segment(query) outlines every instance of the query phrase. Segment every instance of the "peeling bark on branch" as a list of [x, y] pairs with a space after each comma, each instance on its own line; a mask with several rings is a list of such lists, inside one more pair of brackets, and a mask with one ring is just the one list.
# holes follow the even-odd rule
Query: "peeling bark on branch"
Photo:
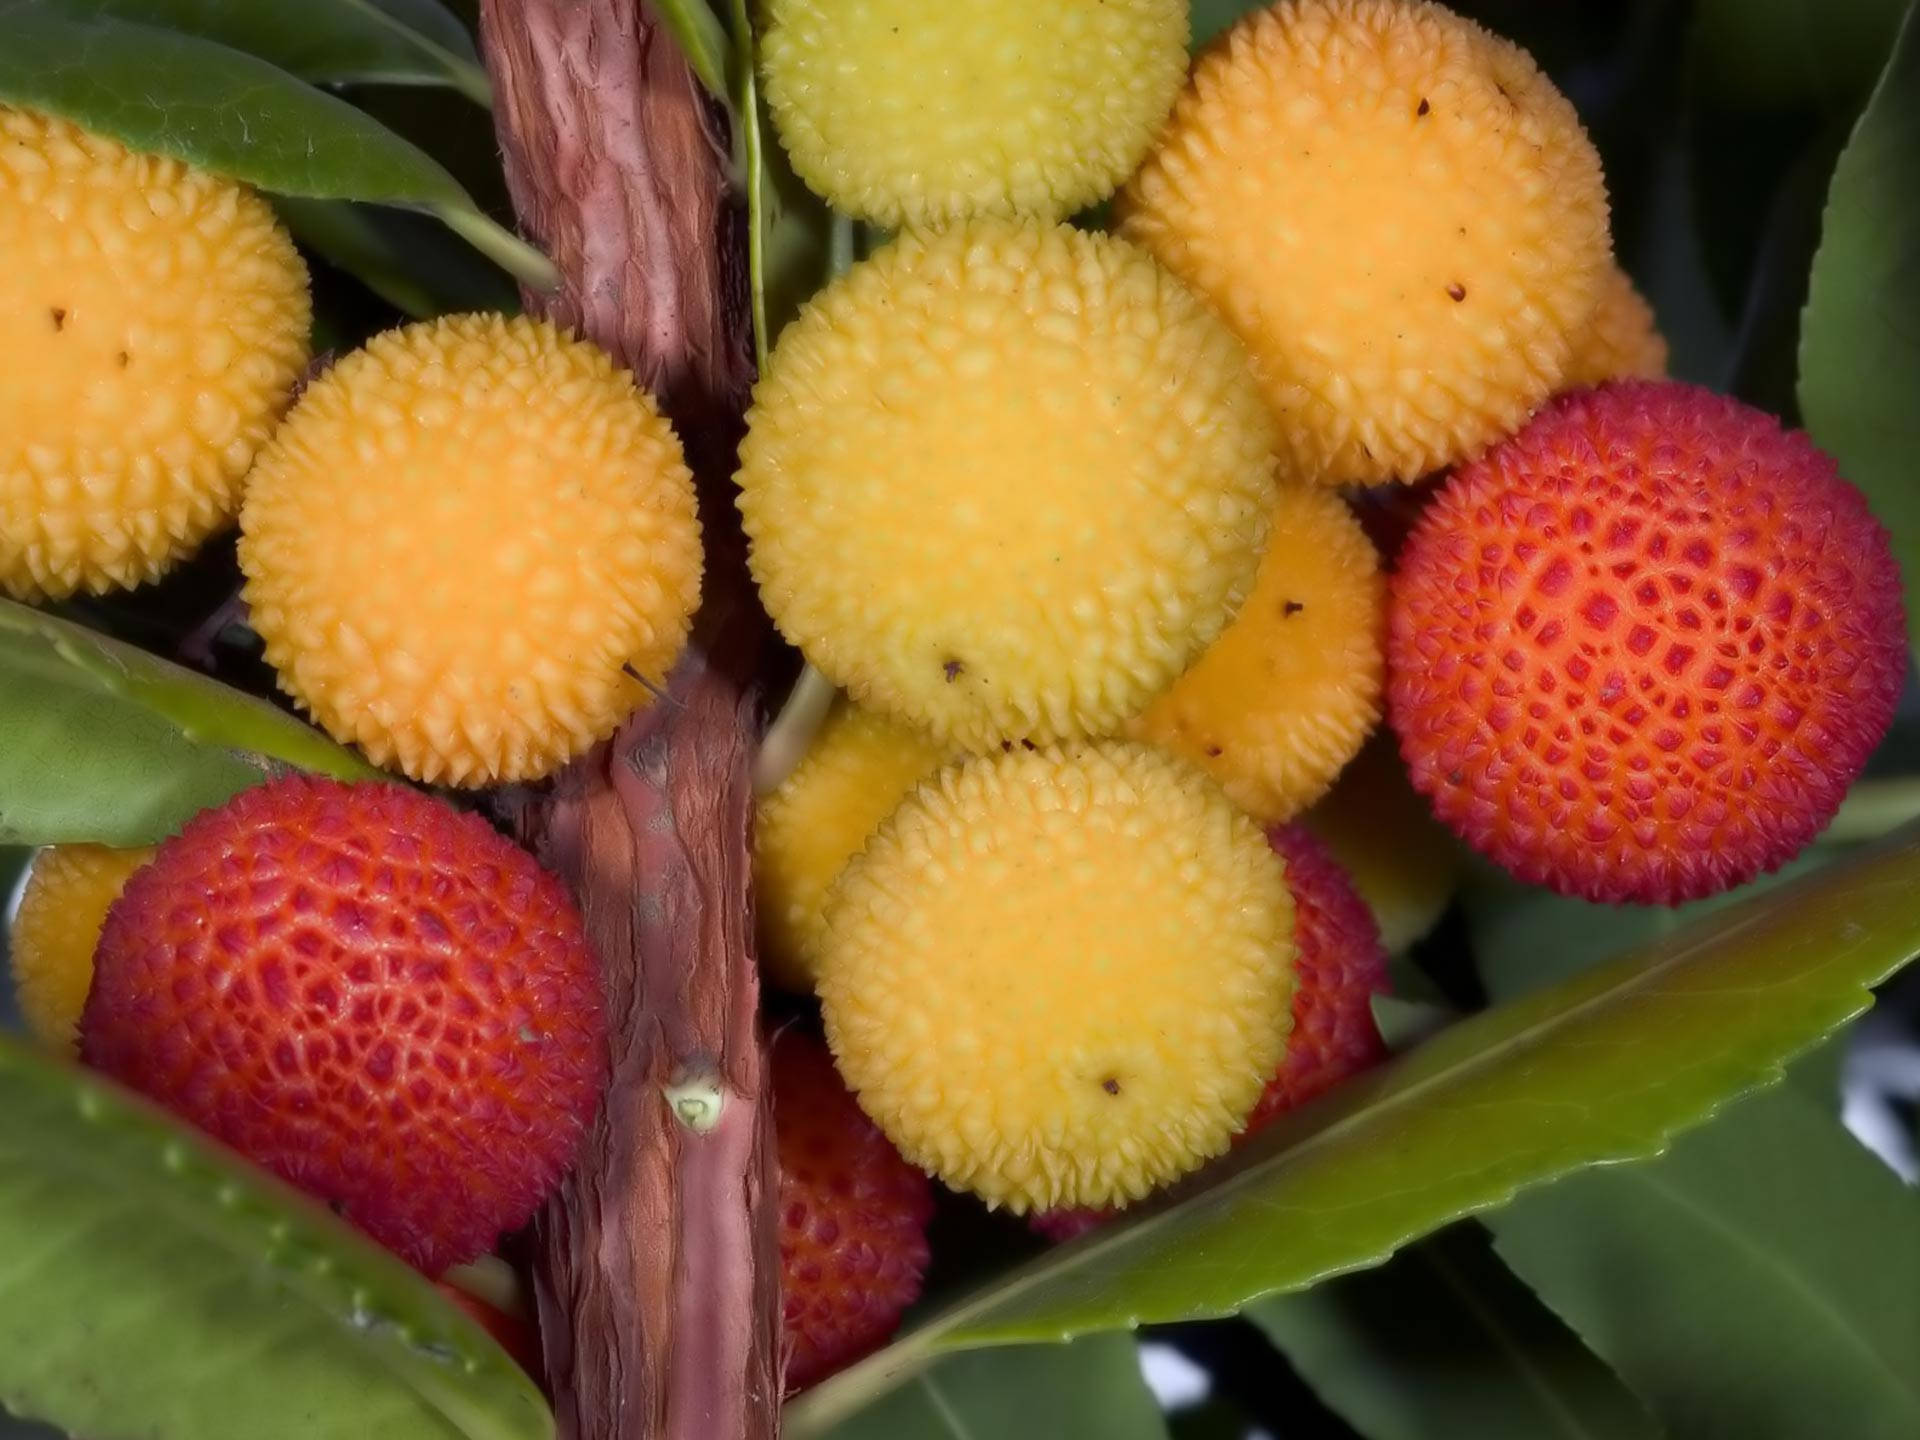
[[[767, 636], [748, 581], [728, 481], [752, 373], [742, 219], [727, 190], [725, 130], [667, 35], [639, 0], [484, 0], [481, 24], [510, 189], [523, 230], [556, 261], [564, 281], [556, 295], [527, 295], [528, 305], [606, 347], [664, 401], [701, 483], [707, 553], [703, 603], [690, 649], [661, 699], [571, 768], [522, 814], [521, 833], [578, 897], [606, 976], [613, 1046], [610, 1092], [571, 1177], [540, 1218], [536, 1282], [546, 1359], [562, 1435], [587, 1440], [762, 1440], [778, 1433], [780, 1325], [771, 1130], [764, 1103], [749, 876], [750, 762], [759, 727], [755, 682]], [[717, 1122], [703, 1131], [675, 1116], [667, 1091], [678, 1085], [721, 1098]]]

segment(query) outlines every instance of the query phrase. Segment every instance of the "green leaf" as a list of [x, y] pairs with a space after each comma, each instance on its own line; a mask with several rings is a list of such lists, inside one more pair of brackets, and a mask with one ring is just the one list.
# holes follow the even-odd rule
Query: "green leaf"
[[1456, 1440], [1460, 1437], [1527, 1437], [1533, 1440], [1649, 1440], [1660, 1432], [1637, 1400], [1489, 1251], [1484, 1235], [1471, 1225], [1450, 1229], [1404, 1251], [1387, 1265], [1250, 1307], [1246, 1317], [1266, 1332], [1322, 1400], [1370, 1440]]
[[1157, 1403], [1143, 1381], [1132, 1337], [1105, 1334], [1063, 1346], [1000, 1348], [950, 1356], [833, 1432], [833, 1440], [999, 1440], [1003, 1437], [1044, 1436], [1049, 1440], [1166, 1440], [1167, 1431]]
[[1490, 1220], [1500, 1255], [1634, 1387], [1674, 1435], [1696, 1440], [1794, 1440], [1843, 1432], [1851, 1440], [1911, 1440], [1920, 1425], [1920, 1202], [1801, 1086], [1787, 1084], [1741, 1103], [1649, 1163], [1586, 1172], [1522, 1199]]
[[266, 702], [107, 637], [11, 601], [0, 601], [0, 844], [40, 844], [85, 841], [121, 846], [153, 843], [205, 808], [269, 777], [282, 763], [347, 779], [372, 778], [381, 773], [329, 739]]
[[356, 277], [376, 295], [414, 319], [474, 310], [513, 312], [519, 308], [519, 296], [505, 276], [424, 217], [388, 208], [344, 202], [278, 197], [275, 208], [294, 237], [332, 265]]
[[1256, 10], [1267, 8], [1271, 0], [1193, 0], [1190, 10], [1191, 46], [1196, 52], [1243, 16]]
[[1445, 1004], [1427, 999], [1410, 999], [1398, 994], [1374, 994], [1369, 1001], [1376, 1026], [1387, 1049], [1396, 1053], [1419, 1044], [1457, 1020], [1459, 1014]]
[[417, 1273], [293, 1190], [106, 1080], [0, 1037], [0, 1402], [19, 1415], [53, 1421], [76, 1434], [178, 1440], [457, 1440], [545, 1440], [554, 1426], [536, 1387], [484, 1331]]
[[1126, 1325], [1223, 1315], [1264, 1296], [1293, 1291], [1381, 1261], [1402, 1245], [1453, 1220], [1506, 1203], [1517, 1191], [1597, 1163], [1646, 1157], [1727, 1100], [1776, 1078], [1780, 1065], [1867, 1008], [1872, 987], [1920, 950], [1920, 826], [1765, 893], [1623, 959], [1452, 1026], [1422, 1046], [1283, 1119], [1204, 1177], [1182, 1203], [1151, 1210], [1054, 1251], [970, 1296], [790, 1407], [790, 1434], [815, 1435], [946, 1350], [1014, 1341], [1052, 1340]]
[[749, 278], [758, 370], [763, 374], [777, 334], [814, 292], [853, 262], [854, 222], [834, 214], [795, 177], [764, 113], [758, 93], [757, 47], [747, 0], [730, 0], [735, 60], [733, 82], [738, 163], [745, 177], [749, 232]]
[[[1920, 18], [1918, 9], [1904, 24], [1893, 56], [1843, 152], [1833, 178], [1802, 324], [1799, 391], [1803, 418], [1814, 439], [1836, 457], [1844, 474], [1861, 489], [1890, 531], [1905, 578], [1909, 616], [1920, 616], [1920, 408], [1912, 402], [1920, 387], [1920, 210]], [[1920, 654], [1920, 625], [1910, 624], [1911, 638]]]
[[290, 24], [286, 0], [0, 0], [0, 6], [25, 3], [74, 19], [115, 18], [195, 35], [252, 54], [304, 79], [320, 83], [361, 83], [450, 86], [486, 106], [491, 90], [465, 26], [437, 0], [303, 0], [297, 19]]
[[1508, 1000], [1577, 975], [1636, 946], [1645, 946], [1792, 878], [1814, 871], [1834, 858], [1835, 850], [1817, 845], [1775, 873], [1730, 892], [1677, 907], [1603, 904], [1560, 896], [1541, 888], [1521, 885], [1502, 874], [1492, 873], [1465, 889], [1463, 899], [1476, 965], [1488, 995], [1496, 1001]]
[[724, 103], [731, 103], [727, 80], [730, 68], [730, 48], [726, 30], [708, 0], [655, 0], [652, 8], [671, 34], [696, 77], [709, 94]]
[[461, 185], [433, 158], [351, 105], [254, 56], [199, 37], [108, 18], [76, 19], [29, 4], [0, 10], [0, 100], [59, 115], [142, 151], [164, 154], [284, 196], [365, 201], [427, 211], [527, 284], [551, 287], [556, 275], [547, 259], [482, 213]]

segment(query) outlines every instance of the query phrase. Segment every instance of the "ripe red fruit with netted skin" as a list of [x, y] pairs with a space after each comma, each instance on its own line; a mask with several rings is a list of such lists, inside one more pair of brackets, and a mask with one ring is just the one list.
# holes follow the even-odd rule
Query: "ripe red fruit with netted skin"
[[189, 822], [128, 885], [104, 924], [81, 1030], [81, 1060], [140, 1091], [323, 1201], [429, 1275], [475, 1256], [528, 1218], [569, 1162], [600, 1095], [607, 1059], [599, 975], [578, 916], [559, 883], [479, 819], [392, 783], [350, 784], [301, 776], [264, 784]]
[[929, 1255], [925, 1231], [934, 1206], [928, 1177], [905, 1161], [861, 1109], [841, 1079], [825, 1046], [807, 1034], [790, 1030], [779, 1034], [771, 1048], [771, 1080], [779, 1173], [779, 1239], [783, 1295], [783, 1340], [788, 1390], [803, 1389], [875, 1349], [891, 1335], [904, 1311], [918, 1296]]
[[1824, 828], [1891, 722], [1908, 663], [1899, 578], [1887, 535], [1826, 455], [1766, 414], [1691, 385], [1631, 380], [1563, 397], [1482, 459], [1458, 471], [1403, 549], [1391, 591], [1389, 711], [1413, 780], [1456, 833], [1522, 880], [1593, 900], [1677, 903], [1736, 886], [1789, 860]]
[[[1339, 863], [1303, 825], [1291, 824], [1268, 830], [1269, 843], [1284, 860], [1295, 913], [1295, 986], [1292, 1004], [1292, 1026], [1283, 1060], [1253, 1108], [1235, 1144], [1243, 1143], [1281, 1115], [1384, 1059], [1387, 1052], [1372, 1011], [1372, 996], [1388, 992], [1388, 958], [1374, 914]], [[1032, 1227], [1047, 1238], [1062, 1241], [1086, 1233], [1111, 1218], [1115, 1212], [1071, 1208], [1032, 1215]]]

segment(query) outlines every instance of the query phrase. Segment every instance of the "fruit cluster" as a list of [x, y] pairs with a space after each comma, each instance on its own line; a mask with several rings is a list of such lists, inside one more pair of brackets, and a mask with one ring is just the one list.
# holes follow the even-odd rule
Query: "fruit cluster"
[[[1431, 818], [1524, 880], [1600, 900], [1671, 903], [1729, 888], [1784, 863], [1823, 828], [1889, 724], [1906, 663], [1905, 621], [1887, 537], [1827, 458], [1768, 416], [1663, 375], [1654, 317], [1613, 259], [1601, 163], [1572, 108], [1525, 53], [1427, 0], [1285, 0], [1244, 19], [1188, 66], [1185, 4], [767, 0], [763, 60], [767, 98], [797, 172], [837, 207], [899, 233], [824, 289], [781, 334], [754, 395], [736, 479], [754, 581], [773, 624], [840, 696], [796, 764], [760, 797], [755, 858], [764, 963], [781, 987], [817, 996], [826, 1046], [796, 1030], [772, 1048], [790, 1381], [804, 1385], [881, 1341], [920, 1287], [935, 1178], [1065, 1237], [1143, 1199], [1384, 1055], [1370, 1000], [1446, 902], [1452, 860]], [[687, 643], [702, 584], [701, 520], [679, 440], [656, 404], [602, 351], [541, 321], [474, 314], [402, 327], [324, 366], [309, 364], [306, 272], [266, 204], [239, 186], [27, 111], [0, 109], [0, 315], [16, 362], [0, 382], [0, 590], [33, 603], [154, 579], [235, 523], [248, 615], [286, 696], [334, 736], [413, 782], [468, 789], [547, 778], [653, 700]], [[196, 819], [151, 852], [43, 851], [13, 928], [15, 975], [34, 1029], [304, 1187], [431, 1274], [473, 1257], [527, 1218], [569, 1162], [603, 1085], [606, 1039], [597, 963], [560, 885], [478, 818], [406, 785], [277, 778]], [[1411, 527], [1387, 565], [1352, 501], [1393, 485]], [[1111, 225], [1064, 218], [1112, 197]]]

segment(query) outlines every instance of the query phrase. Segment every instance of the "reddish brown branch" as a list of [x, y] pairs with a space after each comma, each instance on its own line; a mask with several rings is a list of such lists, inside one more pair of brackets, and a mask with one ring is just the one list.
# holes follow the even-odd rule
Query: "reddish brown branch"
[[[708, 544], [705, 598], [688, 657], [673, 675], [667, 695], [561, 777], [523, 816], [525, 838], [575, 888], [605, 972], [614, 1040], [610, 1092], [571, 1178], [541, 1218], [537, 1286], [546, 1357], [563, 1435], [589, 1440], [759, 1440], [777, 1433], [779, 1319], [770, 1132], [763, 1102], [749, 885], [750, 757], [758, 733], [754, 681], [765, 643], [726, 486], [752, 372], [739, 215], [726, 189], [725, 136], [681, 57], [638, 0], [485, 0], [481, 22], [510, 188], [523, 228], [559, 265], [562, 290], [527, 302], [608, 348], [665, 402], [701, 480]], [[667, 1092], [711, 1081], [721, 1109], [710, 1130], [676, 1117]]]

